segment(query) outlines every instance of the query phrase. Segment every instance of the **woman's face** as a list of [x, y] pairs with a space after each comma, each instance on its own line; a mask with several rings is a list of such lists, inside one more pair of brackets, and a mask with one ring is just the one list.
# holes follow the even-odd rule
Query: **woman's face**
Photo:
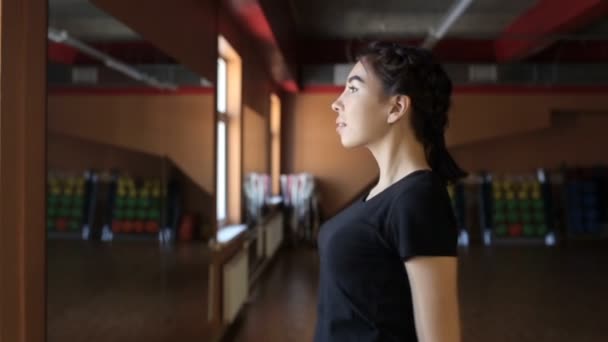
[[336, 121], [336, 130], [340, 136], [341, 142], [344, 147], [349, 148], [367, 145], [382, 138], [389, 128], [389, 124], [387, 120], [390, 110], [390, 104], [389, 97], [384, 95], [382, 89], [382, 85], [370, 69], [369, 72], [360, 61], [358, 62], [349, 73], [343, 93], [332, 103], [331, 107], [338, 115]]

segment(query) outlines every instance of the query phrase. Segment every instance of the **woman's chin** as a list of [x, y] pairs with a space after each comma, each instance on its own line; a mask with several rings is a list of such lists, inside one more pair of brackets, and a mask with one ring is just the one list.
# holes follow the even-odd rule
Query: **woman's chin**
[[360, 144], [358, 144], [354, 141], [347, 139], [343, 137], [341, 139], [341, 143], [343, 147], [348, 149], [357, 147]]

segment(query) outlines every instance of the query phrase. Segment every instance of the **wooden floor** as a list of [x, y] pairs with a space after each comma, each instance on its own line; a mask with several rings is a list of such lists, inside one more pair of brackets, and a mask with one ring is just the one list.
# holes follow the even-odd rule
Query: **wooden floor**
[[281, 250], [254, 288], [250, 300], [246, 305], [230, 331], [221, 342], [236, 341], [266, 342], [283, 341], [312, 341], [313, 337], [316, 318], [318, 277], [319, 271], [318, 256], [316, 250], [307, 247], [297, 249]]
[[[461, 251], [460, 268], [460, 283], [464, 342], [505, 342], [540, 341], [563, 342], [608, 341], [608, 250], [604, 247], [566, 248], [523, 247], [503, 246], [490, 249], [476, 248]], [[314, 333], [318, 266], [316, 251], [308, 249], [301, 249], [284, 254], [261, 283], [236, 325], [234, 330], [224, 341], [270, 342], [289, 341], [298, 342], [311, 341]]]
[[75, 241], [48, 241], [47, 341], [52, 342], [127, 342], [140, 341], [153, 342], [176, 341], [210, 341], [212, 333], [207, 326], [207, 295], [209, 252], [203, 245], [192, 244], [165, 250], [159, 249], [157, 242], [117, 242], [112, 245], [92, 244]]
[[[192, 246], [164, 252], [152, 245], [116, 245], [109, 247], [54, 242], [49, 245], [48, 272], [48, 341], [87, 341], [211, 341], [210, 333], [204, 324], [207, 316], [207, 256], [204, 248]], [[460, 251], [460, 286], [464, 341], [469, 342], [543, 341], [564, 342], [608, 341], [608, 248], [597, 246], [558, 248], [504, 246], [487, 249], [478, 247]], [[233, 328], [224, 338], [224, 342], [239, 341], [258, 342], [311, 341], [314, 333], [318, 271], [317, 251], [309, 248], [283, 249], [260, 279], [248, 303]]]

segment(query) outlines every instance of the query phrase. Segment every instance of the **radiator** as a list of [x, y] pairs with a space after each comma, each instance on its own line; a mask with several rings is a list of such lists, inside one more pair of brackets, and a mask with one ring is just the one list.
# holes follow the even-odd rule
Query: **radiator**
[[281, 244], [283, 239], [283, 214], [277, 214], [266, 223], [265, 232], [265, 256], [268, 258], [272, 258], [277, 250]]
[[224, 265], [223, 270], [223, 319], [225, 323], [230, 324], [236, 317], [239, 311], [245, 302], [248, 296], [248, 248], [246, 244], [233, 258]]

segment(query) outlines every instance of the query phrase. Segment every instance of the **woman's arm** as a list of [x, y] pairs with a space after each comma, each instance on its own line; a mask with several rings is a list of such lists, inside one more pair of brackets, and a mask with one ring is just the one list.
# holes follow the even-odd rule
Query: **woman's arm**
[[414, 257], [405, 262], [411, 288], [417, 334], [420, 342], [461, 342], [461, 336], [458, 293], [457, 267], [458, 263], [456, 257]]

